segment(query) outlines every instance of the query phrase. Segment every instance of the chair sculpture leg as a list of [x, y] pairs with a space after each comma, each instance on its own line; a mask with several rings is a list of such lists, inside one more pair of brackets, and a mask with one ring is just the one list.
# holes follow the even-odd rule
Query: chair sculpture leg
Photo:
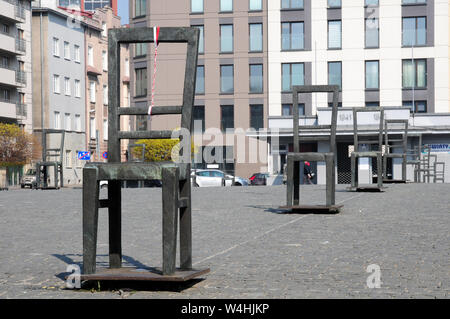
[[192, 269], [192, 227], [191, 204], [191, 183], [188, 177], [186, 180], [180, 182], [180, 196], [185, 202], [185, 207], [180, 208], [180, 268], [186, 270]]
[[163, 217], [162, 224], [163, 232], [162, 237], [163, 247], [163, 275], [174, 275], [176, 268], [176, 257], [177, 235], [178, 208], [179, 194], [179, 169], [174, 167], [172, 168], [162, 168], [162, 195]]
[[356, 178], [356, 161], [358, 160], [354, 154], [353, 152], [351, 155], [351, 186], [352, 188], [356, 188], [358, 186], [358, 182]]
[[110, 268], [121, 268], [122, 264], [121, 232], [121, 181], [108, 181], [108, 208], [109, 216], [108, 214], [109, 228], [109, 260]]
[[377, 155], [377, 182], [378, 188], [380, 188], [381, 189], [383, 185], [383, 157], [381, 152], [380, 151]]
[[294, 205], [296, 206], [300, 205], [300, 161], [295, 161], [294, 159], [293, 164], [293, 183], [294, 181], [293, 197]]
[[335, 205], [335, 171], [334, 158], [334, 154], [332, 155], [326, 155], [326, 205], [329, 206]]
[[406, 182], [407, 178], [407, 155], [404, 155], [402, 159], [403, 160], [402, 165], [402, 181]]
[[99, 205], [98, 201], [99, 197], [99, 181], [97, 180], [98, 172], [96, 168], [83, 168], [83, 191], [82, 195], [83, 209], [83, 271], [84, 274], [94, 274], [96, 271], [96, 260], [97, 240], [98, 218], [98, 213]]
[[287, 206], [292, 208], [293, 204], [294, 182], [294, 161], [288, 155], [287, 162], [287, 168], [286, 166], [287, 174]]

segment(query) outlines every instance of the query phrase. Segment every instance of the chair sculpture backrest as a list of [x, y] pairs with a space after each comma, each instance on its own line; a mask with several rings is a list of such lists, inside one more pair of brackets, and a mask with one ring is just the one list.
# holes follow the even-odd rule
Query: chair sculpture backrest
[[[42, 147], [43, 159], [44, 162], [56, 162], [63, 163], [63, 155], [65, 139], [65, 131], [63, 130], [49, 129], [44, 129], [43, 131], [42, 129], [43, 139], [43, 143]], [[57, 135], [55, 134], [59, 134], [61, 139], [60, 140], [59, 147], [51, 148], [46, 147], [48, 142], [46, 138], [50, 135]], [[59, 160], [54, 160], [55, 156], [57, 159], [59, 156]]]
[[354, 126], [353, 124], [354, 134], [354, 152], [359, 152], [359, 147], [361, 144], [365, 144], [369, 143], [373, 144], [370, 140], [366, 140], [361, 137], [359, 133], [360, 132], [358, 124], [358, 113], [363, 113], [368, 112], [375, 113], [379, 113], [379, 120], [378, 141], [375, 141], [375, 143], [378, 144], [378, 151], [382, 151], [383, 142], [384, 116], [384, 108], [380, 107], [364, 107], [360, 108], [353, 108], [353, 120]]
[[294, 123], [293, 125], [294, 147], [294, 153], [299, 153], [300, 143], [300, 137], [299, 133], [300, 129], [299, 120], [298, 100], [298, 95], [304, 93], [333, 93], [331, 124], [327, 125], [302, 126], [302, 129], [330, 129], [330, 153], [335, 153], [336, 149], [336, 132], [337, 128], [338, 106], [339, 92], [340, 88], [336, 85], [311, 85], [306, 86], [292, 86], [293, 96], [293, 119]]
[[[393, 119], [391, 120], [386, 119], [385, 122], [385, 131], [384, 129], [385, 137], [386, 153], [390, 153], [390, 150], [398, 148], [401, 148], [403, 154], [407, 154], [407, 148], [408, 126], [408, 120]], [[394, 128], [390, 125], [399, 125], [401, 126], [400, 131], [402, 136], [401, 140], [394, 140], [390, 141], [389, 138], [389, 133], [391, 128]], [[392, 132], [391, 130], [391, 134], [393, 134]]]
[[[154, 43], [154, 32], [153, 28], [143, 27], [128, 29], [123, 28], [117, 29], [110, 29], [108, 34], [109, 78], [109, 104], [108, 108], [109, 112], [108, 117], [109, 121], [108, 134], [108, 163], [118, 163], [121, 161], [120, 146], [120, 140], [125, 139], [171, 139], [173, 131], [120, 131], [120, 116], [131, 115], [135, 115], [148, 116], [148, 107], [120, 107], [120, 84], [121, 80], [120, 69], [120, 44], [143, 43]], [[154, 106], [152, 109], [152, 116], [158, 115], [177, 114], [181, 114], [181, 128], [191, 132], [192, 113], [195, 95], [195, 89], [198, 51], [199, 37], [199, 29], [192, 27], [161, 27], [158, 39], [158, 44], [169, 43], [187, 43], [186, 67], [185, 68], [183, 97], [181, 106]], [[192, 141], [185, 141], [190, 144]]]

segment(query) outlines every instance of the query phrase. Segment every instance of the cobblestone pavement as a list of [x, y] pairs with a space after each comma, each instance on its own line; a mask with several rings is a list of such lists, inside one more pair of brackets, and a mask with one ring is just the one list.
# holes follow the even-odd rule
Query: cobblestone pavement
[[[345, 186], [338, 186], [337, 202], [345, 205], [340, 215], [309, 215], [287, 214], [277, 209], [285, 200], [286, 190], [284, 186], [269, 187], [193, 188], [193, 265], [198, 268], [209, 267], [212, 271], [202, 279], [184, 285], [123, 285], [97, 291], [65, 289], [64, 277], [68, 264], [82, 264], [81, 189], [67, 189], [55, 191], [12, 190], [0, 193], [0, 298], [438, 298], [449, 298], [450, 286], [450, 184], [404, 185], [389, 185], [385, 193], [353, 193], [345, 191]], [[123, 189], [123, 252], [125, 265], [138, 265], [161, 266], [161, 189]], [[101, 210], [99, 224], [98, 265], [107, 265], [107, 213]], [[325, 186], [309, 186], [302, 186], [302, 200], [319, 204], [325, 199]], [[369, 289], [366, 284], [368, 276], [367, 267], [372, 264], [380, 265], [381, 272], [381, 289]]]

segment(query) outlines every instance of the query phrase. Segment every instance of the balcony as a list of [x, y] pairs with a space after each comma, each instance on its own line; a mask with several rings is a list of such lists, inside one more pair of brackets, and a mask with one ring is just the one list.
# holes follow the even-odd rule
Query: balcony
[[1, 32], [0, 33], [0, 38], [1, 48], [3, 51], [7, 51], [13, 54], [17, 54], [16, 49], [16, 42], [14, 37], [9, 34]]
[[0, 64], [0, 84], [17, 87], [18, 86], [16, 82], [16, 71], [8, 66], [1, 63]]
[[17, 70], [16, 73], [16, 82], [20, 85], [25, 85], [27, 84], [26, 77], [26, 73], [23, 71], [21, 71]]
[[16, 105], [16, 113], [17, 117], [27, 117], [27, 105], [21, 102], [17, 102]]
[[22, 23], [24, 22], [26, 17], [25, 14], [25, 10], [23, 6], [19, 5], [17, 1], [15, 0], [7, 0], [3, 1], [0, 1], [0, 16], [9, 20], [16, 23]]
[[16, 38], [16, 44], [15, 49], [16, 47], [16, 52], [20, 54], [25, 54], [26, 52], [26, 41], [23, 39]]
[[16, 119], [16, 104], [10, 100], [7, 100], [0, 98], [0, 117], [11, 118]]

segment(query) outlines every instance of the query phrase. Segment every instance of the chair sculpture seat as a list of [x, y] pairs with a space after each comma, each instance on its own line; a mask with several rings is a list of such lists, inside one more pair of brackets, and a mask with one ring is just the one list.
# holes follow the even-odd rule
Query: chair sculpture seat
[[[336, 182], [335, 169], [336, 139], [338, 98], [339, 96], [339, 86], [293, 86], [293, 105], [298, 106], [298, 95], [304, 93], [329, 92], [333, 93], [333, 101], [331, 121], [331, 125], [313, 126], [302, 126], [302, 129], [310, 129], [317, 128], [330, 130], [330, 152], [321, 153], [317, 152], [300, 153], [299, 115], [299, 111], [297, 107], [293, 107], [293, 120], [294, 152], [288, 153], [287, 158], [287, 205], [280, 208], [300, 212], [333, 213], [339, 213], [342, 206], [335, 205], [335, 186]], [[300, 204], [300, 163], [305, 161], [318, 162], [326, 162], [326, 205], [306, 205]]]
[[[386, 149], [385, 153], [383, 157], [383, 177], [384, 175], [383, 183], [406, 183], [407, 179], [407, 160], [408, 152], [407, 148], [408, 128], [408, 120], [391, 120], [385, 119], [385, 145]], [[402, 159], [402, 178], [397, 180], [393, 179], [387, 179], [387, 162], [388, 158], [397, 158]], [[391, 124], [397, 124], [401, 126], [402, 134], [402, 138], [397, 140], [393, 139], [389, 140], [389, 130]], [[401, 149], [401, 152], [397, 153], [391, 151], [395, 149]]]
[[[360, 191], [379, 192], [383, 191], [383, 171], [382, 167], [383, 163], [382, 151], [383, 137], [384, 113], [384, 109], [378, 107], [353, 108], [353, 119], [354, 141], [354, 150], [351, 154], [351, 186], [347, 189], [350, 191]], [[366, 139], [371, 136], [365, 136], [366, 140], [363, 140], [358, 128], [358, 113], [364, 113], [367, 112], [372, 112], [379, 113], [379, 130], [377, 134], [378, 140], [376, 141]], [[377, 186], [369, 185], [361, 186], [358, 181], [357, 172], [359, 165], [359, 158], [377, 158]], [[361, 145], [363, 144], [374, 145], [378, 145], [378, 150], [370, 151], [360, 151]]]
[[[136, 28], [132, 29], [110, 29], [108, 35], [109, 55], [109, 94], [108, 117], [109, 121], [108, 132], [108, 163], [88, 163], [83, 170], [83, 268], [81, 280], [135, 280], [158, 281], [186, 281], [209, 272], [209, 269], [196, 270], [192, 268], [191, 184], [190, 180], [191, 158], [182, 154], [185, 149], [180, 152], [182, 159], [177, 162], [121, 162], [120, 143], [121, 139], [173, 139], [173, 131], [146, 131], [132, 132], [120, 131], [120, 115], [134, 115], [147, 116], [147, 108], [133, 107], [120, 108], [120, 97], [120, 63], [120, 43], [153, 42], [153, 28]], [[121, 222], [121, 187], [122, 181], [134, 180], [143, 181], [156, 179], [162, 180], [162, 267], [158, 268], [149, 267], [144, 271], [122, 267]], [[196, 76], [199, 33], [198, 28], [170, 27], [161, 27], [158, 43], [187, 43], [187, 55], [182, 106], [153, 106], [152, 116], [168, 114], [181, 114], [181, 130], [191, 133], [192, 114]], [[109, 212], [109, 269], [96, 270], [96, 249], [99, 208], [107, 208]], [[108, 199], [99, 199], [99, 184], [101, 180], [108, 180]], [[177, 235], [179, 229], [180, 239], [180, 266], [176, 268]], [[183, 140], [187, 142], [187, 148], [190, 154], [191, 138], [182, 134]]]
[[[46, 189], [59, 189], [64, 186], [63, 161], [63, 156], [65, 137], [65, 130], [47, 129], [42, 130], [43, 138], [42, 152], [43, 156], [43, 160], [36, 163], [36, 188], [45, 190]], [[47, 142], [48, 144], [47, 137], [50, 135], [57, 135], [58, 133], [61, 137], [59, 147], [55, 148], [47, 148]], [[50, 187], [47, 180], [48, 174], [47, 168], [53, 167], [54, 171], [54, 187]], [[41, 180], [41, 170], [44, 173]]]

